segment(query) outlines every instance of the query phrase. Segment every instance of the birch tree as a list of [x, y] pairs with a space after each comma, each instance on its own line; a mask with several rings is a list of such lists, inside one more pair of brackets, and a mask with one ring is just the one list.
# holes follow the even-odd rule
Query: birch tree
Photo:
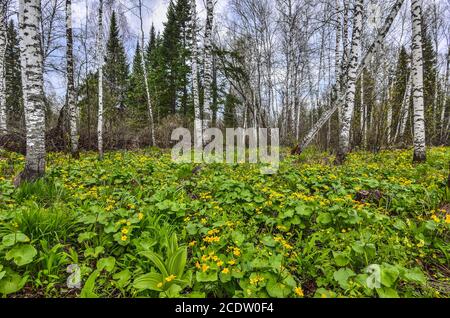
[[352, 40], [350, 58], [348, 70], [347, 83], [346, 89], [345, 104], [342, 111], [342, 119], [340, 131], [339, 146], [336, 161], [341, 164], [344, 161], [346, 156], [349, 151], [350, 143], [350, 139], [351, 121], [353, 116], [355, 101], [357, 75], [359, 53], [361, 44], [361, 37], [363, 22], [363, 10], [364, 0], [358, 0], [355, 2], [354, 13], [354, 20]]
[[41, 15], [40, 0], [19, 0], [19, 35], [21, 59], [22, 78], [24, 87], [23, 92], [26, 133], [26, 162], [24, 171], [17, 178], [15, 184], [17, 185], [25, 181], [32, 182], [44, 175], [46, 162], [45, 135], [45, 120], [43, 82], [43, 59], [40, 40], [40, 29]]
[[206, 20], [204, 42], [204, 109], [203, 113], [206, 127], [210, 126], [211, 118], [212, 94], [213, 71], [212, 40], [212, 36], [214, 17], [214, 12], [215, 0], [206, 0]]
[[79, 157], [78, 143], [79, 139], [78, 124], [78, 111], [76, 103], [76, 97], [74, 81], [74, 70], [73, 47], [72, 13], [72, 0], [66, 0], [66, 36], [67, 46], [66, 50], [67, 68], [67, 93], [66, 100], [68, 108], [69, 116], [70, 137], [71, 145], [71, 152], [74, 159]]
[[6, 92], [5, 59], [7, 43], [7, 17], [8, 1], [4, 1], [0, 6], [0, 135], [7, 133], [7, 123], [6, 100]]
[[98, 19], [98, 23], [97, 46], [97, 56], [98, 78], [98, 120], [97, 131], [99, 159], [103, 159], [104, 150], [103, 147], [103, 128], [104, 124], [103, 119], [103, 65], [104, 58], [103, 53], [103, 0], [99, 0]]
[[191, 19], [190, 23], [191, 31], [191, 69], [192, 75], [191, 79], [194, 110], [194, 132], [195, 148], [201, 148], [203, 144], [203, 133], [202, 129], [203, 127], [199, 99], [198, 67], [198, 55], [197, 32], [197, 21], [196, 4], [195, 0], [190, 0], [190, 7]]
[[412, 88], [414, 120], [413, 122], [414, 126], [414, 162], [422, 162], [426, 160], [425, 127], [423, 84], [423, 52], [422, 29], [422, 7], [421, 0], [412, 0], [411, 5], [413, 39], [412, 46]]

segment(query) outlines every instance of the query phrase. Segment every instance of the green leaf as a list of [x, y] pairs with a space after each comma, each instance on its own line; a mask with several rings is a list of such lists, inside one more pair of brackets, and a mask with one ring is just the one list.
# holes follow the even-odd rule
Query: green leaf
[[89, 277], [86, 281], [86, 282], [80, 294], [80, 298], [98, 298], [98, 296], [94, 291], [95, 286], [95, 282], [99, 275], [100, 275], [100, 271], [99, 270], [95, 270]]
[[129, 282], [131, 277], [131, 272], [127, 269], [113, 275], [113, 279], [117, 282], [115, 283], [118, 288], [122, 288], [126, 286]]
[[347, 266], [350, 262], [350, 260], [348, 256], [344, 253], [340, 252], [333, 252], [334, 259], [337, 265], [341, 267]]
[[274, 236], [269, 235], [265, 235], [261, 240], [261, 241], [265, 246], [272, 247], [276, 246], [276, 242], [273, 237]]
[[6, 255], [4, 259], [9, 260], [13, 259], [16, 264], [16, 265], [21, 266], [28, 264], [32, 262], [34, 257], [38, 254], [37, 253], [36, 249], [31, 245], [27, 244], [21, 244], [23, 245], [18, 245], [14, 246]]
[[15, 293], [21, 290], [27, 281], [28, 280], [28, 276], [22, 277], [18, 274], [13, 272], [10, 272], [4, 277], [0, 280], [0, 293], [4, 295]]
[[169, 274], [165, 266], [161, 257], [157, 254], [151, 251], [144, 251], [140, 253], [140, 254], [146, 257], [159, 269], [160, 273], [164, 275], [164, 277], [168, 277], [170, 275]]
[[425, 284], [427, 280], [426, 276], [423, 273], [420, 268], [416, 267], [416, 268], [409, 270], [404, 274], [404, 279], [408, 281], [417, 283], [421, 284]]
[[163, 291], [163, 287], [158, 287], [158, 284], [162, 283], [164, 279], [162, 275], [158, 273], [150, 273], [139, 276], [135, 279], [133, 283], [133, 287], [139, 290], [145, 290], [147, 289], [157, 291]]
[[81, 233], [78, 237], [78, 242], [81, 243], [83, 242], [91, 239], [97, 235], [95, 232], [83, 232], [85, 233]]
[[9, 234], [4, 236], [2, 240], [2, 245], [5, 247], [9, 247], [14, 245], [17, 243], [25, 243], [30, 241], [30, 240], [25, 234], [18, 232], [19, 233], [15, 233]]
[[399, 298], [399, 296], [397, 292], [394, 289], [386, 287], [382, 287], [377, 289], [376, 290], [380, 298]]
[[97, 258], [100, 254], [104, 253], [104, 247], [102, 246], [98, 246], [94, 248], [87, 248], [84, 253], [84, 255], [86, 258], [91, 256], [95, 258]]
[[305, 216], [311, 216], [312, 212], [312, 210], [308, 207], [304, 205], [301, 204], [296, 207], [295, 210], [298, 215]]
[[354, 276], [356, 275], [351, 269], [347, 268], [342, 268], [337, 271], [334, 272], [333, 276], [335, 280], [339, 283], [340, 287], [344, 289], [348, 289], [349, 288], [348, 281], [349, 278]]
[[196, 275], [196, 280], [199, 282], [214, 282], [218, 280], [218, 275], [216, 271], [209, 271], [207, 272], [197, 272]]
[[388, 287], [392, 287], [398, 278], [399, 276], [399, 271], [396, 266], [391, 265], [384, 263], [381, 268], [381, 282], [383, 286]]
[[169, 273], [169, 274], [173, 274], [181, 278], [183, 274], [185, 267], [187, 259], [187, 251], [186, 247], [183, 247], [178, 249], [176, 253], [169, 259], [167, 269]]
[[276, 282], [275, 280], [271, 280], [266, 284], [266, 289], [270, 297], [277, 298], [285, 298], [289, 296], [292, 290], [289, 286], [285, 284], [280, 282]]
[[100, 271], [105, 270], [109, 272], [112, 272], [114, 268], [115, 264], [116, 261], [114, 257], [109, 257], [107, 258], [103, 258], [97, 261], [97, 269]]
[[330, 213], [320, 213], [317, 218], [317, 222], [324, 225], [328, 224], [332, 222], [332, 218]]

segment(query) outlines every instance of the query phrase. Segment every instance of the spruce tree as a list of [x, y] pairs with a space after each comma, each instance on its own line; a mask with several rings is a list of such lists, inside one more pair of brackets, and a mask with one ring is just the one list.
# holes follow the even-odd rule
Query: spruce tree
[[145, 89], [143, 81], [143, 76], [142, 59], [141, 50], [139, 41], [136, 46], [136, 49], [133, 61], [132, 69], [129, 81], [128, 98], [128, 113], [132, 122], [140, 127], [144, 127], [147, 123], [147, 109], [146, 96]]
[[109, 36], [106, 47], [106, 58], [104, 68], [105, 94], [105, 111], [107, 119], [111, 120], [111, 116], [114, 116], [114, 110], [123, 110], [125, 106], [125, 102], [128, 74], [128, 67], [125, 50], [124, 46], [120, 37], [116, 14], [113, 10], [111, 17]]
[[24, 109], [22, 89], [22, 83], [20, 63], [20, 50], [18, 38], [18, 32], [12, 19], [9, 23], [7, 32], [8, 34], [8, 43], [6, 49], [5, 59], [6, 97], [7, 116], [8, 126], [14, 131], [24, 132]]

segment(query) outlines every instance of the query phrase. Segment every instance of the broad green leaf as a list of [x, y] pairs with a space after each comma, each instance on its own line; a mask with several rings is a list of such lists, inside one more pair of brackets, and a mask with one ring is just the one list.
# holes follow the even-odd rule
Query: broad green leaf
[[9, 234], [4, 236], [2, 240], [2, 245], [5, 247], [9, 247], [14, 245], [17, 243], [25, 243], [30, 241], [30, 240], [25, 234], [18, 232], [19, 233], [15, 233]]
[[388, 287], [392, 287], [395, 283], [399, 276], [399, 271], [395, 266], [384, 263], [383, 263], [381, 267], [381, 282], [383, 286]]
[[164, 280], [162, 275], [158, 273], [150, 273], [139, 276], [135, 279], [133, 283], [133, 287], [139, 290], [143, 290], [148, 289], [156, 291], [163, 291], [163, 287], [161, 284]]
[[97, 269], [100, 271], [105, 270], [109, 272], [112, 272], [114, 268], [115, 264], [116, 261], [114, 257], [106, 257], [108, 258], [103, 258], [97, 261]]
[[168, 277], [170, 275], [167, 270], [165, 266], [161, 257], [155, 253], [151, 251], [144, 251], [139, 254], [148, 258], [164, 276], [164, 277]]
[[21, 266], [28, 264], [32, 262], [34, 257], [38, 254], [37, 253], [36, 249], [31, 245], [27, 244], [21, 244], [23, 245], [18, 245], [14, 246], [11, 250], [6, 253], [5, 260], [9, 260], [13, 259], [16, 264], [16, 265]]
[[347, 266], [350, 262], [350, 260], [346, 253], [339, 252], [333, 252], [334, 259], [337, 265], [341, 267]]
[[349, 288], [348, 281], [349, 278], [354, 276], [356, 275], [351, 269], [347, 268], [342, 268], [337, 271], [334, 272], [333, 276], [334, 278], [339, 284], [342, 289], [347, 289]]
[[28, 276], [22, 277], [18, 274], [13, 272], [11, 272], [6, 275], [0, 280], [0, 294], [6, 295], [10, 294], [15, 293], [21, 290], [27, 281], [28, 280]]
[[196, 275], [196, 280], [199, 282], [214, 282], [218, 280], [218, 275], [216, 271], [209, 271], [207, 272], [197, 272]]

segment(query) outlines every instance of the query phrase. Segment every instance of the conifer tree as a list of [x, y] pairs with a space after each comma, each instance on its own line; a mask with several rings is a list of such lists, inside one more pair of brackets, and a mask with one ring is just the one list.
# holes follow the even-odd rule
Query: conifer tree
[[20, 63], [20, 50], [17, 29], [12, 19], [8, 25], [7, 35], [8, 41], [6, 48], [5, 59], [5, 69], [6, 91], [6, 102], [7, 120], [8, 126], [11, 131], [24, 132], [24, 115], [22, 91], [22, 83]]

